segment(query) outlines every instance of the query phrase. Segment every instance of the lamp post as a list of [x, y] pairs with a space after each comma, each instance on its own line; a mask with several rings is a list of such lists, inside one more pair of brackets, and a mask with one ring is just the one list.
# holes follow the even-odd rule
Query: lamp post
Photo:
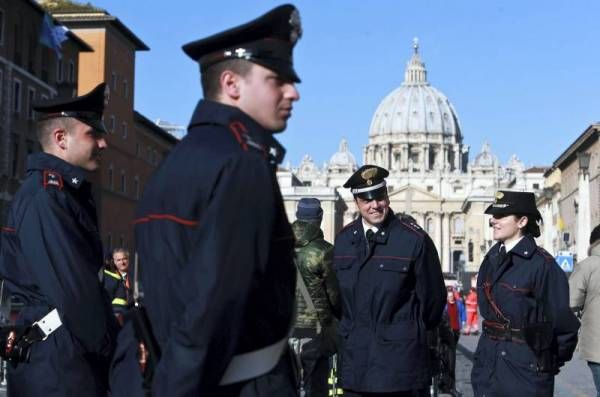
[[591, 213], [590, 208], [590, 196], [589, 177], [590, 153], [580, 152], [577, 155], [579, 170], [578, 197], [577, 214], [577, 246], [576, 248], [578, 260], [584, 260], [587, 256], [589, 242]]

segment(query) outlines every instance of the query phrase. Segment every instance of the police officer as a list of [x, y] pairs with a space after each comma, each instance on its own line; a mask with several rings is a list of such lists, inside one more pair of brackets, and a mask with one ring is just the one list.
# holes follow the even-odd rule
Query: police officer
[[114, 342], [116, 324], [106, 295], [97, 276], [102, 265], [103, 255], [88, 172], [98, 169], [101, 153], [106, 147], [105, 128], [102, 122], [104, 103], [104, 84], [101, 84], [88, 94], [77, 98], [59, 98], [34, 104], [38, 116], [37, 135], [43, 152], [30, 155], [27, 161], [27, 177], [13, 199], [8, 216], [8, 223], [2, 230], [0, 274], [12, 294], [19, 297], [24, 303], [16, 324], [29, 328], [19, 340], [28, 342], [22, 357], [11, 359], [8, 376], [8, 394], [16, 396], [69, 395], [106, 396], [108, 383], [108, 365]]
[[[148, 183], [138, 208], [135, 230], [145, 304], [153, 332], [162, 354], [153, 378], [153, 394], [159, 396], [259, 396], [294, 396], [295, 392], [291, 375], [291, 358], [281, 359], [293, 319], [296, 273], [293, 261], [294, 238], [285, 211], [275, 172], [284, 155], [284, 149], [272, 135], [285, 129], [294, 103], [300, 98], [294, 84], [300, 81], [292, 66], [292, 50], [301, 34], [299, 14], [295, 6], [285, 5], [274, 9], [254, 21], [185, 45], [182, 50], [200, 64], [204, 99], [199, 102], [190, 122], [187, 135], [172, 151]], [[123, 388], [117, 385], [113, 388], [124, 396]]]
[[542, 218], [536, 207], [534, 194], [529, 192], [498, 191], [494, 202], [484, 212], [491, 215], [490, 225], [493, 229], [493, 237], [497, 242], [486, 255], [480, 268], [477, 284], [479, 309], [483, 319], [483, 334], [479, 341], [475, 355], [472, 373], [472, 384], [476, 396], [553, 396], [554, 377], [562, 365], [571, 358], [577, 343], [577, 333], [579, 322], [569, 308], [569, 290], [566, 276], [549, 253], [536, 245], [534, 237], [539, 237], [540, 231], [537, 223]]
[[343, 186], [351, 189], [360, 217], [345, 227], [336, 238], [334, 253], [334, 267], [339, 281], [342, 306], [342, 318], [338, 329], [342, 339], [340, 375], [345, 396], [399, 396], [427, 395], [431, 376], [426, 330], [435, 328], [440, 321], [445, 303], [446, 293], [440, 263], [435, 246], [427, 234], [415, 223], [404, 217], [400, 220], [390, 208], [385, 179], [388, 175], [388, 171], [378, 166], [366, 165], [356, 171]]

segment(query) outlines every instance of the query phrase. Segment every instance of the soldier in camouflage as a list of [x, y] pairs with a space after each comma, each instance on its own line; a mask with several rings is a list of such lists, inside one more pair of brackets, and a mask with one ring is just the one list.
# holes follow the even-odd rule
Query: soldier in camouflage
[[327, 379], [330, 357], [335, 353], [336, 325], [340, 310], [338, 299], [339, 291], [336, 277], [332, 268], [333, 246], [325, 241], [320, 226], [323, 212], [319, 200], [315, 198], [302, 198], [299, 203], [296, 214], [297, 220], [291, 225], [296, 239], [295, 248], [295, 262], [301, 277], [298, 277], [297, 298], [298, 313], [293, 338], [298, 361], [300, 380], [299, 389], [308, 396], [315, 397], [328, 396]]

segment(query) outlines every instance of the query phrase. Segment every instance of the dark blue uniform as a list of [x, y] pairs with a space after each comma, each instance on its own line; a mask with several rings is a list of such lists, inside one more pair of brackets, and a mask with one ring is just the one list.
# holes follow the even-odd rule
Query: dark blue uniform
[[[495, 322], [504, 322], [503, 317], [510, 321], [510, 328], [516, 330], [524, 329], [527, 325], [549, 320], [552, 325], [552, 346], [558, 362], [560, 366], [570, 360], [577, 343], [577, 332], [579, 324], [569, 307], [569, 292], [567, 278], [552, 256], [537, 246], [533, 238], [525, 235], [514, 248], [509, 252], [504, 260], [500, 259], [500, 244], [494, 245], [484, 259], [479, 272], [477, 285], [479, 309], [484, 320]], [[523, 338], [515, 331], [515, 337], [508, 341], [503, 338], [492, 337], [484, 330], [475, 354], [472, 375], [473, 388], [477, 396], [552, 396], [554, 384], [554, 373], [539, 372], [537, 358]], [[486, 285], [497, 311], [486, 296]]]
[[[272, 135], [239, 109], [210, 101], [200, 101], [192, 118], [188, 134], [173, 150], [147, 185], [139, 206], [135, 229], [145, 303], [153, 330], [162, 351], [162, 357], [154, 377], [154, 393], [158, 396], [174, 396], [193, 395], [202, 396], [237, 395], [294, 396], [295, 392], [288, 375], [278, 376], [278, 371], [241, 384], [225, 387], [218, 386], [225, 370], [234, 355], [255, 350], [272, 344], [288, 335], [292, 321], [296, 271], [293, 262], [293, 234], [286, 215], [275, 174], [276, 167], [283, 155], [283, 149]], [[124, 389], [127, 385], [115, 385], [113, 392], [130, 396]], [[290, 364], [282, 360], [279, 365]]]
[[446, 294], [439, 260], [435, 246], [427, 234], [418, 225], [397, 219], [390, 209], [388, 217], [374, 236], [372, 248], [368, 249], [361, 218], [353, 222], [340, 232], [336, 239], [334, 255], [334, 267], [339, 281], [342, 306], [342, 317], [339, 328], [342, 340], [340, 374], [342, 388], [360, 392], [393, 392], [422, 389], [428, 387], [431, 377], [426, 332], [440, 322], [444, 307]]
[[57, 309], [63, 325], [46, 340], [32, 344], [30, 362], [9, 366], [8, 393], [12, 396], [64, 396], [69, 395], [106, 396], [108, 383], [108, 365], [116, 331], [116, 324], [106, 295], [98, 278], [98, 272], [102, 264], [102, 248], [97, 226], [95, 207], [91, 192], [91, 185], [86, 180], [85, 171], [49, 154], [40, 153], [29, 156], [27, 178], [15, 196], [8, 215], [8, 224], [2, 228], [0, 273], [11, 293], [26, 303], [17, 321], [18, 325], [30, 325], [44, 316], [53, 308]]

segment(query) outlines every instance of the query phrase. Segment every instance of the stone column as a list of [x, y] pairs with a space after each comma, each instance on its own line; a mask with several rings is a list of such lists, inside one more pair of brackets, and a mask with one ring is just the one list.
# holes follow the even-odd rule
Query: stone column
[[390, 150], [389, 144], [387, 144], [383, 146], [382, 151], [383, 158], [382, 167], [388, 169], [389, 171], [390, 167]]
[[401, 147], [402, 152], [401, 159], [401, 168], [404, 169], [408, 169], [409, 161], [408, 162], [409, 154], [409, 145], [407, 144], [402, 144]]
[[460, 156], [459, 145], [454, 145], [454, 169], [456, 170], [460, 170]]
[[589, 174], [585, 171], [580, 170], [579, 174], [578, 191], [578, 202], [577, 225], [577, 238], [576, 242], [577, 246], [576, 253], [577, 251], [577, 260], [580, 261], [584, 259], [588, 256], [589, 240], [591, 229], [590, 222], [591, 224], [590, 199]]
[[431, 236], [435, 244], [439, 256], [441, 261], [442, 239], [442, 218], [443, 214], [441, 213], [437, 213], [434, 219], [435, 219], [434, 226], [434, 236]]
[[447, 157], [448, 150], [446, 145], [442, 145], [441, 155], [440, 164], [440, 170], [445, 170], [446, 168], [448, 156]]
[[367, 164], [369, 163], [368, 154], [369, 150], [369, 146], [364, 146], [363, 149], [363, 163]]
[[442, 245], [442, 253], [441, 257], [442, 263], [442, 268], [444, 272], [451, 272], [451, 266], [450, 243], [451, 239], [450, 232], [450, 213], [443, 213], [442, 238], [443, 238]]
[[430, 166], [429, 165], [429, 146], [428, 144], [424, 144], [422, 147], [422, 152], [423, 160], [422, 165], [423, 163], [423, 170], [424, 172], [429, 170]]

